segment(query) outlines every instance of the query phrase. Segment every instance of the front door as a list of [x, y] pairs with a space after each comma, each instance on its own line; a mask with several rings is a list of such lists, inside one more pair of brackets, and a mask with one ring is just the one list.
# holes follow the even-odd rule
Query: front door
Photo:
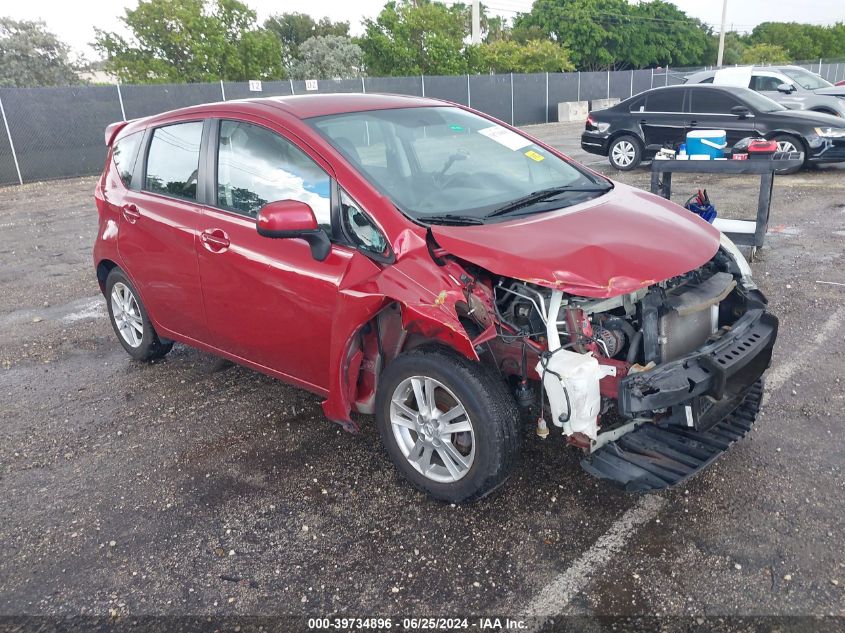
[[755, 122], [755, 116], [741, 117], [730, 111], [736, 106], [748, 106], [724, 90], [709, 88], [694, 89], [690, 90], [691, 103], [690, 108], [690, 129], [724, 129], [726, 133], [726, 138], [728, 150], [740, 140], [747, 137], [756, 135]]
[[[200, 207], [197, 203], [197, 181], [203, 121], [191, 121], [158, 127], [152, 130], [141, 186], [126, 191], [121, 201], [121, 214], [118, 238], [118, 250], [128, 275], [136, 285], [149, 314], [158, 327], [188, 338], [202, 340], [206, 333], [196, 247], [196, 239], [201, 217]], [[143, 148], [138, 158], [143, 163], [145, 154]]]
[[265, 127], [241, 121], [217, 120], [211, 136], [211, 148], [218, 143], [215, 197], [203, 211], [198, 256], [211, 344], [228, 353], [286, 376], [296, 383], [319, 392], [328, 386], [330, 339], [339, 286], [355, 250], [335, 244], [325, 261], [314, 260], [308, 243], [299, 239], [273, 239], [260, 236], [256, 229], [256, 214], [268, 202], [287, 199], [299, 200], [310, 204], [321, 227], [331, 231], [331, 178], [324, 168], [288, 139]]

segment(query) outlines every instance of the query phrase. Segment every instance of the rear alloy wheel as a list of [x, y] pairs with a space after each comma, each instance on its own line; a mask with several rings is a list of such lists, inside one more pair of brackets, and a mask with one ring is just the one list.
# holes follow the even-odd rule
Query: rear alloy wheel
[[129, 355], [138, 360], [151, 360], [163, 357], [172, 349], [173, 342], [162, 342], [155, 331], [133, 285], [119, 268], [113, 268], [107, 277], [105, 286], [108, 312], [114, 330], [120, 342]]
[[[784, 134], [773, 137], [777, 144], [777, 152], [804, 152], [804, 147], [802, 142], [797, 138], [791, 135]], [[800, 166], [777, 170], [775, 173], [779, 175], [786, 175], [793, 174], [799, 171], [803, 165], [798, 165]], [[805, 165], [806, 163], [806, 153], [805, 155]]]
[[475, 500], [485, 496], [506, 481], [517, 459], [519, 450], [519, 414], [503, 380], [480, 363], [471, 361], [445, 348], [421, 348], [395, 358], [380, 377], [376, 405], [376, 421], [383, 443], [397, 468], [413, 485], [438, 499], [455, 503]]
[[632, 136], [627, 135], [618, 138], [611, 142], [608, 153], [609, 162], [615, 168], [622, 171], [629, 171], [639, 166], [642, 159], [642, 152], [640, 142]]

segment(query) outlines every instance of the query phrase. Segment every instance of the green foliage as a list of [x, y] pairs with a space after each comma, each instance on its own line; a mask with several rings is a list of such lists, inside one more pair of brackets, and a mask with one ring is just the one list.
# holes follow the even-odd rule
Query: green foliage
[[524, 41], [544, 36], [566, 44], [571, 51], [572, 60], [579, 69], [589, 70], [672, 65], [683, 66], [699, 64], [707, 49], [709, 30], [699, 21], [689, 17], [672, 4], [659, 0], [646, 3], [630, 4], [625, 0], [537, 0], [529, 13], [517, 16], [514, 26], [515, 38]]
[[569, 52], [566, 48], [554, 42], [547, 40], [530, 40], [524, 43], [520, 43], [513, 40], [501, 40], [488, 44], [483, 44], [474, 48], [469, 54], [473, 60], [473, 71], [485, 73], [511, 73], [559, 72], [573, 70]]
[[466, 18], [466, 8], [463, 4], [450, 6], [429, 0], [390, 0], [375, 19], [364, 20], [365, 32], [359, 43], [364, 53], [364, 61], [369, 74], [379, 76], [400, 76], [426, 74], [459, 74], [467, 72], [467, 60], [464, 54], [464, 39], [467, 35]]
[[294, 79], [329, 79], [358, 77], [361, 73], [363, 54], [361, 48], [348, 37], [335, 35], [311, 37], [299, 46], [300, 57], [293, 63], [291, 75]]
[[17, 21], [4, 17], [0, 21], [0, 86], [32, 87], [77, 84], [80, 80], [75, 69], [68, 59], [69, 47], [48, 30], [42, 21]]
[[219, 80], [277, 79], [285, 76], [281, 58], [279, 41], [273, 33], [256, 26], [256, 13], [237, 0], [141, 0], [135, 9], [126, 9], [122, 21], [133, 37], [127, 39], [118, 34], [97, 30], [95, 47], [106, 56], [106, 68], [125, 82], [199, 82]]
[[761, 43], [755, 44], [745, 48], [742, 54], [741, 63], [746, 64], [773, 64], [782, 63], [790, 61], [789, 55], [783, 47], [772, 44]]
[[812, 60], [822, 58], [838, 58], [845, 57], [845, 23], [838, 23], [831, 26], [821, 26], [808, 24], [790, 23], [765, 22], [756, 26], [747, 40], [749, 45], [764, 44], [780, 46], [785, 50], [788, 58], [792, 60]]
[[274, 33], [281, 43], [284, 66], [290, 69], [300, 56], [300, 48], [304, 42], [313, 37], [338, 36], [349, 37], [349, 22], [332, 22], [327, 16], [316, 21], [309, 15], [297, 12], [289, 12], [270, 16], [264, 23], [264, 28]]

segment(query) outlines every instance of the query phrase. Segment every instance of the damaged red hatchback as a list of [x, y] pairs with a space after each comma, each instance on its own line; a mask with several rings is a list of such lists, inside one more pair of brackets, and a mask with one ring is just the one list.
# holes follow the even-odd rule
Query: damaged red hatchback
[[464, 501], [480, 498], [505, 482], [517, 459], [526, 418], [543, 438], [555, 427], [584, 452], [584, 470], [634, 491], [673, 485], [700, 470], [748, 432], [760, 405], [762, 375], [769, 364], [778, 326], [738, 249], [711, 226], [671, 202], [600, 176], [538, 141], [473, 110], [432, 99], [362, 94], [270, 98], [202, 105], [108, 127], [109, 158], [95, 191], [100, 223], [94, 254], [96, 270], [118, 340], [134, 359], [161, 358], [177, 340], [229, 359], [321, 395], [326, 417], [356, 432], [352, 412], [373, 414], [388, 454], [409, 481], [441, 500]]

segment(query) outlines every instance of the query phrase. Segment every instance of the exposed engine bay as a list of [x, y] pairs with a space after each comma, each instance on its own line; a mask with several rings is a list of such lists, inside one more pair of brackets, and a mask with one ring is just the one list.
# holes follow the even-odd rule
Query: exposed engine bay
[[[517, 402], [525, 408], [533, 407], [537, 412], [539, 436], [544, 437], [549, 433], [547, 420], [563, 431], [570, 443], [591, 452], [648, 421], [702, 427], [708, 424], [706, 412], [712, 420], [728, 406], [724, 385], [714, 391], [710, 371], [704, 367], [708, 386], [696, 390], [696, 377], [686, 376], [693, 364], [690, 357], [722, 342], [749, 311], [764, 313], [765, 299], [751, 281], [747, 263], [732, 244], [723, 246], [708, 263], [687, 273], [623, 295], [600, 299], [573, 296], [545, 286], [508, 278], [490, 277], [498, 338], [478, 337], [502, 372], [512, 377]], [[690, 398], [681, 398], [673, 385], [673, 396], [665, 404], [654, 396], [668, 396], [667, 384], [680, 381]], [[646, 377], [662, 374], [659, 383], [650, 384]], [[771, 350], [757, 362], [768, 364]], [[681, 370], [668, 373], [667, 369], [680, 363]], [[478, 283], [483, 283], [484, 273], [479, 271]], [[730, 392], [732, 403], [740, 394]]]

